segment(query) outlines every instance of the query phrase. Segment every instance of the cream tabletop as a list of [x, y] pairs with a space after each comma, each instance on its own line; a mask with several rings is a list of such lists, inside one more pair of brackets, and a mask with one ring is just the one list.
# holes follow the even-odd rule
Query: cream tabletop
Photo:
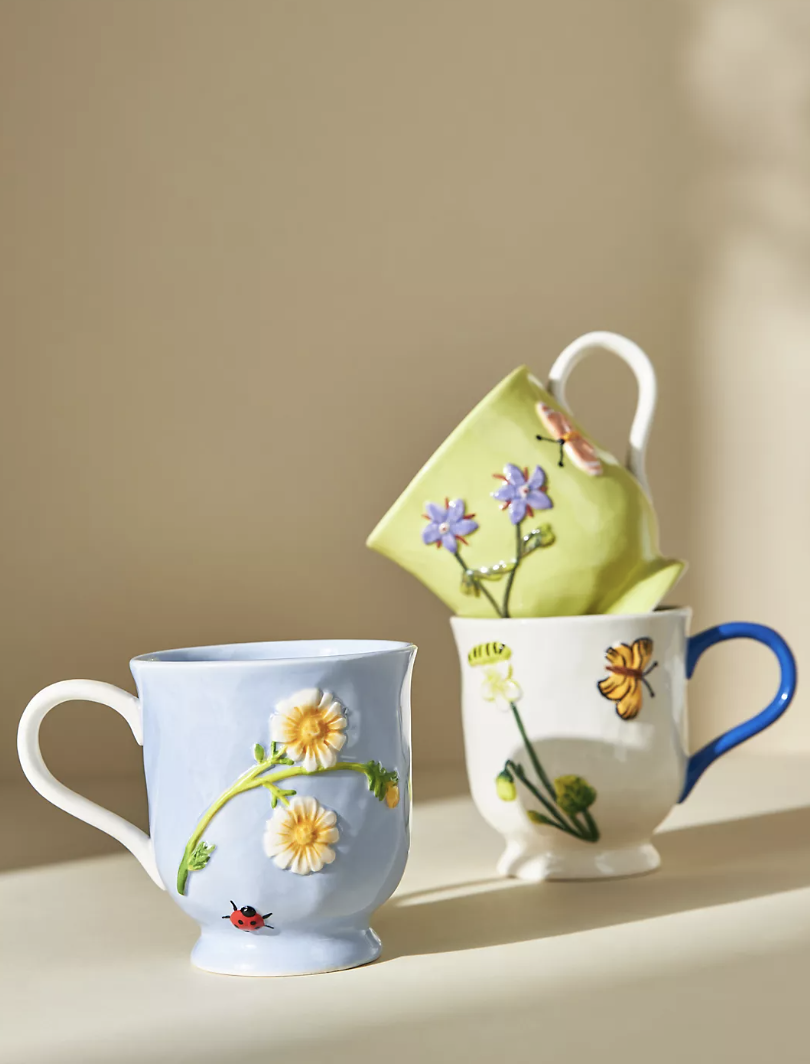
[[500, 840], [477, 815], [466, 795], [418, 801], [414, 814], [412, 855], [401, 889], [372, 921], [384, 942], [383, 957], [369, 967], [323, 976], [261, 980], [213, 976], [194, 970], [187, 961], [197, 929], [125, 853], [10, 871], [0, 874], [2, 1013], [0, 1059], [4, 1064], [125, 1064], [129, 1062], [360, 1062], [394, 1064], [416, 1061], [674, 1062], [810, 1062], [810, 1026], [802, 1018], [810, 1000], [810, 756], [730, 755], [713, 768], [657, 835], [664, 866], [649, 876], [621, 881], [524, 885], [493, 878]]

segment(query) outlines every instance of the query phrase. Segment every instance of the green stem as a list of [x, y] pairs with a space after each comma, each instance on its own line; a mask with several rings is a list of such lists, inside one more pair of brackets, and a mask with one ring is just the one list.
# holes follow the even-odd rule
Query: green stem
[[525, 748], [538, 777], [547, 790], [552, 800], [556, 802], [556, 791], [544, 770], [541, 764], [533, 745], [530, 741], [527, 734], [520, 714], [515, 703], [510, 701], [511, 709]]
[[516, 555], [515, 564], [508, 577], [503, 600], [503, 610], [502, 614], [504, 618], [510, 618], [509, 607], [509, 602], [513, 583], [519, 566], [522, 559], [522, 553], [523, 543], [521, 531], [521, 521], [515, 526], [516, 532]]
[[278, 764], [278, 755], [274, 752], [270, 757], [258, 763], [244, 773], [227, 789], [221, 794], [202, 816], [187, 844], [178, 870], [177, 881], [177, 893], [184, 894], [190, 870], [188, 864], [191, 855], [201, 840], [206, 829], [218, 812], [234, 797], [251, 789], [264, 786], [277, 791], [276, 796], [286, 804], [286, 800], [272, 785], [294, 776], [310, 776], [345, 770], [357, 771], [367, 775], [367, 767], [364, 763], [339, 762], [330, 767], [307, 770], [298, 765], [284, 766], [267, 775], [262, 775]]
[[[488, 600], [499, 617], [504, 617], [504, 614], [489, 591], [478, 578], [473, 575], [470, 577], [476, 585]], [[456, 551], [455, 557], [465, 573], [471, 572], [461, 557], [460, 552]]]
[[590, 834], [590, 841], [596, 842], [599, 841], [600, 833], [595, 821], [588, 809], [584, 809], [582, 814], [588, 827]]
[[[556, 791], [551, 781], [545, 772], [533, 745], [529, 740], [518, 709], [514, 702], [509, 702], [526, 750], [530, 758], [535, 771], [539, 779], [545, 787], [555, 805], [557, 800]], [[576, 831], [577, 837], [587, 838], [587, 833], [574, 817], [569, 816], [568, 819]], [[558, 817], [565, 821], [562, 811]]]
[[505, 765], [512, 770], [517, 777], [534, 795], [547, 811], [554, 822], [553, 826], [557, 827], [561, 830], [578, 838], [582, 837], [580, 833], [573, 831], [563, 819], [558, 811], [543, 795], [533, 784], [526, 775], [521, 765], [510, 760], [508, 760]]

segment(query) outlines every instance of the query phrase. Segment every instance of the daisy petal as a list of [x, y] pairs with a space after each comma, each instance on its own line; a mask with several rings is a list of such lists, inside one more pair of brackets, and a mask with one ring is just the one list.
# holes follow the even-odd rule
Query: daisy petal
[[[314, 772], [319, 766], [319, 762], [315, 753], [308, 749], [307, 749], [303, 757], [302, 766], [306, 772]], [[300, 755], [294, 759], [296, 760], [300, 760]]]
[[310, 862], [306, 854], [299, 852], [294, 855], [290, 863], [290, 867], [291, 871], [302, 876], [308, 874], [311, 870]]
[[320, 854], [322, 861], [326, 864], [331, 864], [335, 859], [335, 851], [328, 846], [324, 846], [321, 850]]
[[272, 741], [281, 742], [286, 742], [288, 737], [288, 726], [285, 718], [275, 715], [271, 718], [270, 733], [270, 737]]
[[342, 708], [339, 703], [333, 703], [331, 707], [324, 713], [323, 720], [329, 724], [331, 729], [344, 729], [347, 725], [347, 721], [340, 711]]
[[326, 737], [324, 741], [327, 747], [329, 747], [336, 751], [341, 750], [347, 741], [346, 735], [340, 731], [335, 731]]
[[339, 841], [339, 830], [335, 827], [326, 829], [320, 837], [327, 843], [334, 843]]
[[302, 758], [304, 751], [302, 745], [297, 742], [289, 742], [286, 748], [286, 755], [290, 757], [294, 761], [298, 761]]
[[317, 815], [318, 809], [318, 802], [313, 796], [309, 795], [295, 796], [290, 802], [290, 807], [299, 815], [305, 815], [308, 817], [313, 817]]
[[284, 714], [288, 713], [294, 709], [309, 705], [317, 705], [321, 697], [321, 691], [317, 688], [301, 689], [291, 696], [278, 702], [275, 707], [277, 713]]
[[337, 751], [330, 745], [325, 744], [320, 750], [317, 758], [322, 768], [329, 768], [336, 764], [337, 760]]
[[319, 819], [319, 823], [327, 827], [330, 827], [336, 824], [337, 817], [334, 811], [324, 809]]

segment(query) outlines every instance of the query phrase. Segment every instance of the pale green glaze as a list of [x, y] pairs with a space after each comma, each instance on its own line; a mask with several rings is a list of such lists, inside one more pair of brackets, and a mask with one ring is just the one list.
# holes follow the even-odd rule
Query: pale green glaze
[[[461, 552], [468, 567], [490, 566], [515, 555], [515, 528], [490, 493], [500, 485], [494, 477], [509, 462], [521, 467], [541, 465], [547, 474], [546, 489], [554, 507], [523, 521], [524, 533], [541, 524], [551, 525], [557, 541], [525, 557], [516, 575], [510, 598], [510, 615], [516, 617], [637, 612], [653, 609], [674, 585], [684, 569], [684, 562], [663, 559], [659, 554], [657, 523], [652, 504], [634, 477], [609, 454], [596, 445], [603, 468], [602, 476], [588, 476], [566, 457], [563, 468], [558, 467], [558, 447], [536, 440], [537, 433], [545, 434], [534, 405], [541, 401], [558, 410], [558, 405], [525, 366], [514, 371], [477, 405], [427, 462], [369, 536], [366, 544], [415, 575], [459, 616], [492, 617], [494, 609], [484, 596], [470, 597], [461, 592], [462, 569], [450, 552], [422, 543], [424, 502], [461, 498], [480, 525]], [[486, 583], [497, 599], [504, 593], [502, 581]]]

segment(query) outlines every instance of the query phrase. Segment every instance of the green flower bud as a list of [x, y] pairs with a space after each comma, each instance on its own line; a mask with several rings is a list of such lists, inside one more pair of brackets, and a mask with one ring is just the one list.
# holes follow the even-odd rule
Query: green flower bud
[[505, 768], [496, 778], [496, 791], [499, 798], [503, 801], [514, 801], [517, 796], [517, 790], [511, 773]]
[[558, 805], [567, 814], [572, 816], [589, 808], [596, 801], [597, 793], [582, 777], [575, 775], [565, 775], [555, 779], [554, 784]]

